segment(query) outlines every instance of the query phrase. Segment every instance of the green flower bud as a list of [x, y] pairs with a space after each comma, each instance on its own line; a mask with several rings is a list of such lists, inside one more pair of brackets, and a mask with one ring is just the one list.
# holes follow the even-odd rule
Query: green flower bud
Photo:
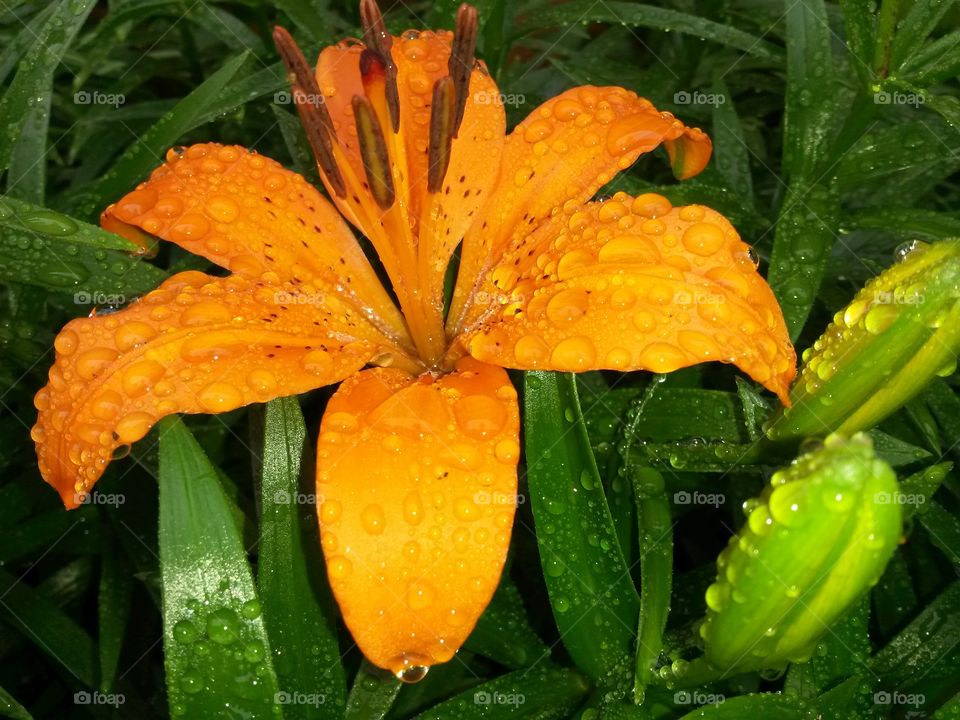
[[761, 498], [744, 504], [749, 513], [747, 523], [717, 559], [718, 580], [706, 590], [707, 618], [701, 628], [707, 662], [726, 671], [744, 671], [782, 667], [788, 662], [805, 662], [828, 627], [878, 580], [901, 535], [902, 519], [897, 480], [890, 466], [875, 456], [870, 438], [861, 433], [848, 440], [838, 435], [830, 435], [821, 447], [797, 459], [791, 466], [775, 473]]
[[952, 240], [930, 245], [914, 242], [898, 254], [903, 258], [867, 284], [846, 308], [837, 314], [823, 335], [802, 354], [803, 365], [790, 393], [792, 408], [783, 409], [766, 430], [771, 441], [822, 435], [835, 431], [849, 435], [875, 425], [918, 393], [936, 375], [945, 376], [955, 372], [960, 340], [960, 241]]

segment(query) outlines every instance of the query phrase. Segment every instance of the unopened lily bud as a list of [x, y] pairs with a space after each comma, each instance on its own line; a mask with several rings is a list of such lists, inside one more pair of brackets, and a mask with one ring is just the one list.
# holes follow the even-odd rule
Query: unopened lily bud
[[803, 355], [804, 365], [790, 392], [792, 407], [783, 409], [766, 430], [771, 441], [822, 435], [836, 430], [847, 435], [874, 426], [917, 394], [936, 375], [945, 376], [955, 372], [960, 340], [960, 241], [952, 240], [929, 245], [914, 242], [897, 253], [902, 259], [868, 283], [845, 309], [837, 313], [823, 335]]
[[706, 590], [707, 618], [701, 628], [707, 662], [730, 672], [782, 667], [788, 662], [805, 662], [828, 627], [878, 580], [901, 535], [902, 518], [896, 478], [889, 465], [875, 456], [870, 438], [860, 433], [849, 440], [836, 434], [828, 437], [822, 446], [797, 459], [791, 466], [774, 474], [769, 486], [759, 500], [747, 502], [748, 522], [717, 559], [718, 579]]

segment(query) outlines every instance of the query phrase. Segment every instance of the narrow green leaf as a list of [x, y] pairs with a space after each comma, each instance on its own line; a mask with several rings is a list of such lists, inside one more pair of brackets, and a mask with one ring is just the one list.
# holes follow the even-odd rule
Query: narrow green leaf
[[108, 694], [113, 692], [119, 658], [127, 628], [130, 614], [134, 579], [133, 571], [118, 545], [113, 533], [106, 528], [103, 533], [100, 576], [98, 592], [98, 614], [100, 685], [101, 692]]
[[954, 391], [944, 380], [938, 379], [928, 385], [923, 396], [940, 428], [942, 436], [946, 444], [952, 447], [960, 443], [960, 399]]
[[762, 39], [729, 25], [718, 23], [699, 16], [670, 9], [650, 5], [612, 0], [600, 3], [588, 2], [573, 2], [547, 6], [537, 12], [529, 14], [519, 25], [518, 34], [522, 35], [551, 26], [568, 26], [592, 22], [606, 22], [690, 35], [734, 48], [759, 58], [768, 59], [778, 59], [783, 55], [776, 46]]
[[292, 702], [283, 710], [286, 718], [340, 718], [346, 705], [346, 690], [330, 592], [326, 581], [315, 510], [316, 492], [312, 466], [304, 460], [304, 449], [308, 447], [304, 421], [296, 396], [272, 401], [266, 405], [261, 493], [261, 518], [259, 547], [258, 582], [264, 617], [274, 652], [274, 662], [281, 692], [290, 698], [323, 699], [322, 703]]
[[[46, 128], [48, 123], [54, 73], [81, 26], [95, 3], [93, 0], [62, 0], [34, 38], [30, 49], [20, 62], [17, 73], [0, 102], [0, 172], [9, 168], [19, 144], [25, 140], [33, 151], [37, 150], [37, 142], [42, 138], [43, 143], [40, 155], [32, 158], [34, 162], [45, 157]], [[29, 168], [21, 163], [30, 159], [21, 154], [17, 159], [19, 177]], [[25, 126], [32, 126], [25, 137], [22, 132]]]
[[714, 81], [714, 94], [724, 100], [715, 104], [712, 113], [714, 153], [713, 157], [715, 166], [729, 189], [741, 196], [745, 205], [752, 209], [754, 205], [754, 196], [753, 183], [750, 166], [750, 153], [744, 138], [743, 129], [730, 92], [722, 76], [718, 72]]
[[955, 581], [950, 585], [922, 610], [919, 615], [890, 642], [871, 659], [871, 670], [883, 678], [883, 685], [894, 688], [903, 686], [912, 675], [928, 671], [931, 665], [956, 646], [960, 631], [960, 581]]
[[565, 645], [576, 664], [594, 680], [610, 671], [630, 655], [639, 604], [617, 537], [584, 424], [574, 378], [571, 374], [529, 372], [525, 374], [525, 425], [527, 472], [540, 556], [554, 617]]
[[779, 300], [792, 340], [796, 340], [808, 317], [818, 293], [831, 249], [836, 238], [839, 210], [839, 198], [835, 185], [810, 184], [798, 179], [789, 186], [778, 218], [767, 279]]
[[654, 669], [663, 647], [663, 634], [669, 613], [673, 574], [673, 528], [669, 502], [664, 490], [663, 475], [651, 468], [626, 466], [632, 477], [639, 521], [640, 555], [640, 602], [635, 670], [634, 700], [638, 705], [643, 703], [646, 689], [654, 677]]
[[934, 500], [929, 500], [918, 508], [917, 515], [920, 522], [930, 535], [931, 542], [943, 551], [947, 558], [956, 568], [960, 568], [960, 519], [938, 502]]
[[[721, 694], [718, 701], [693, 710], [682, 716], [681, 720], [742, 720], [746, 718], [777, 718], [777, 720], [801, 720], [806, 714], [795, 698], [779, 694], [767, 693], [742, 695], [724, 699]], [[688, 702], [696, 702], [699, 696], [708, 699], [717, 695], [696, 691], [683, 690], [675, 694], [684, 698], [691, 698]]]
[[892, 44], [890, 65], [891, 69], [898, 69], [915, 53], [922, 47], [924, 41], [934, 29], [947, 12], [953, 7], [955, 0], [915, 0], [906, 16], [899, 25]]
[[382, 720], [389, 711], [401, 687], [400, 681], [390, 673], [374, 666], [364, 659], [351, 687], [345, 713], [344, 720]]
[[479, 619], [474, 629], [464, 644], [465, 648], [496, 661], [509, 668], [516, 669], [529, 666], [549, 655], [550, 651], [530, 625], [520, 592], [508, 578], [504, 577], [500, 582], [495, 594]]
[[199, 445], [177, 416], [160, 422], [160, 521], [159, 538], [163, 599], [165, 668], [171, 715], [185, 717], [217, 717], [227, 705], [235, 715], [261, 718], [282, 717], [269, 643], [246, 552], [227, 499], [215, 471]]
[[744, 424], [749, 440], [758, 441], [762, 435], [762, 426], [770, 412], [770, 405], [756, 389], [754, 385], [741, 377], [736, 376], [737, 393], [741, 403], [741, 409], [744, 420]]
[[529, 669], [516, 671], [476, 686], [417, 716], [415, 720], [484, 720], [492, 717], [565, 718], [574, 716], [574, 712], [586, 694], [588, 686], [584, 679], [574, 670], [543, 663]]
[[314, 41], [330, 41], [341, 34], [342, 22], [337, 22], [337, 15], [328, 11], [328, 3], [321, 0], [275, 0], [275, 5], [284, 12], [292, 19], [296, 26], [308, 33]]
[[249, 57], [249, 52], [244, 52], [229, 60], [134, 142], [126, 152], [85, 196], [88, 212], [98, 211], [103, 204], [117, 199], [144, 178], [152, 168], [162, 163], [165, 151], [184, 134], [198, 125], [198, 121], [218, 98], [221, 92]]
[[54, 211], [0, 195], [0, 282], [13, 282], [44, 287], [51, 291], [73, 293], [75, 303], [88, 311], [97, 305], [118, 305], [134, 299], [126, 293], [141, 293], [156, 287], [166, 276], [165, 272], [131, 254], [135, 246], [118, 236]]
[[880, 207], [855, 213], [841, 220], [840, 226], [842, 230], [848, 232], [858, 229], [884, 230], [907, 239], [939, 240], [960, 236], [960, 217], [948, 213], [916, 208], [884, 208]]
[[81, 684], [87, 687], [95, 687], [97, 680], [96, 644], [85, 630], [69, 617], [52, 602], [12, 574], [0, 569], [0, 617], [38, 649], [64, 668]]
[[862, 69], [869, 70], [873, 59], [876, 30], [876, 18], [870, 6], [860, 0], [840, 0], [840, 7], [843, 14], [846, 44], [855, 57], [854, 65], [859, 73], [866, 79]]
[[873, 69], [881, 77], [886, 77], [890, 72], [891, 65], [890, 60], [895, 31], [905, 9], [909, 4], [908, 0], [881, 0], [877, 23], [877, 28], [874, 48]]
[[828, 145], [829, 133], [836, 108], [834, 97], [835, 83], [831, 50], [831, 32], [823, 0], [804, 0], [800, 2], [786, 0], [787, 75], [784, 123], [784, 142], [783, 167], [785, 175], [792, 180], [799, 176], [815, 178], [814, 172], [824, 159]]
[[32, 716], [11, 694], [0, 686], [0, 715], [15, 720], [33, 720]]
[[889, 637], [892, 631], [903, 626], [908, 618], [915, 613], [918, 600], [907, 562], [902, 552], [898, 551], [894, 555], [871, 594], [873, 614], [881, 637]]
[[928, 86], [957, 76], [960, 71], [960, 30], [955, 30], [923, 46], [909, 57], [901, 67], [899, 74], [906, 79], [922, 86]]

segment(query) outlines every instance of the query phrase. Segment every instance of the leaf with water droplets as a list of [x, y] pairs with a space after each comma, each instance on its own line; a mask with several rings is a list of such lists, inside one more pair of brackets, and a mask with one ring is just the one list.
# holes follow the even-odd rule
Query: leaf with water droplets
[[600, 3], [583, 0], [543, 8], [537, 12], [528, 14], [520, 24], [519, 35], [553, 25], [566, 27], [591, 22], [606, 22], [685, 34], [705, 39], [743, 51], [758, 58], [779, 59], [783, 52], [775, 45], [730, 25], [726, 25], [692, 14], [650, 5], [612, 0]]
[[336, 631], [335, 616], [325, 575], [314, 503], [316, 488], [312, 463], [305, 458], [306, 430], [297, 398], [291, 397], [271, 401], [266, 405], [261, 493], [261, 513], [258, 572], [258, 585], [262, 600], [264, 620], [270, 633], [274, 662], [281, 691], [293, 697], [324, 697], [322, 704], [292, 703], [283, 710], [286, 718], [340, 718], [345, 706], [345, 686]]
[[31, 714], [8, 692], [4, 688], [0, 687], [0, 714], [12, 720], [33, 720]]
[[228, 500], [214, 470], [195, 439], [177, 417], [161, 420], [160, 445], [160, 517], [159, 544], [163, 589], [164, 651], [170, 711], [173, 717], [217, 717], [228, 706], [236, 713], [259, 718], [280, 718], [284, 697], [279, 693], [264, 622], [247, 555]]
[[364, 660], [354, 680], [349, 696], [346, 710], [343, 716], [344, 720], [381, 720], [389, 711], [402, 685], [400, 681], [391, 673], [381, 669]]
[[516, 669], [534, 664], [544, 657], [549, 656], [550, 651], [531, 627], [520, 592], [508, 577], [502, 577], [496, 592], [465, 643], [465, 648], [494, 660], [511, 669]]
[[[712, 703], [691, 711], [681, 717], [680, 720], [742, 720], [746, 718], [777, 718], [777, 720], [800, 720], [805, 717], [805, 707], [796, 698], [774, 693], [755, 693], [724, 699], [714, 699]], [[694, 701], [698, 695], [705, 698], [724, 698], [724, 696], [699, 691], [695, 694], [691, 691], [680, 691], [676, 695], [682, 698], [691, 698], [685, 704]]]
[[563, 642], [580, 669], [595, 679], [602, 677], [632, 652], [633, 634], [640, 602], [627, 569], [587, 437], [573, 375], [544, 372], [528, 372], [525, 377], [525, 417], [527, 472], [540, 556], [551, 604]]
[[899, 70], [905, 63], [923, 47], [924, 41], [934, 30], [940, 21], [954, 4], [953, 0], [918, 0], [912, 3], [906, 15], [897, 25], [896, 33], [891, 47], [889, 68], [893, 71]]
[[534, 667], [513, 672], [475, 686], [416, 716], [415, 720], [483, 720], [487, 718], [509, 716], [543, 718], [572, 717], [588, 691], [588, 685], [585, 679], [574, 670], [556, 666], [547, 661]]

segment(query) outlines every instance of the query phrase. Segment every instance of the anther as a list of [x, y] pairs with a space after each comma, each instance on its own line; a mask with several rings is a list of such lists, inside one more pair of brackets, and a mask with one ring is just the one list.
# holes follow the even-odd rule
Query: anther
[[352, 103], [356, 124], [359, 148], [365, 170], [370, 191], [380, 208], [386, 210], [394, 204], [395, 193], [387, 149], [381, 126], [372, 105], [367, 97], [360, 95], [353, 95]]
[[454, 120], [456, 109], [454, 81], [449, 75], [435, 81], [433, 89], [428, 156], [428, 191], [434, 193], [440, 190], [449, 164], [452, 142], [454, 134]]
[[273, 39], [284, 64], [291, 76], [292, 95], [308, 139], [317, 162], [336, 194], [342, 198], [346, 196], [346, 187], [342, 176], [334, 158], [333, 145], [335, 134], [333, 123], [325, 104], [314, 74], [298, 46], [288, 31], [278, 25], [273, 32]]
[[478, 26], [478, 16], [476, 8], [467, 4], [462, 4], [457, 11], [454, 40], [448, 62], [448, 72], [454, 83], [456, 101], [453, 122], [453, 136], [456, 137], [463, 119], [468, 94], [471, 75], [474, 68]]
[[381, 11], [375, 0], [360, 0], [360, 15], [364, 38], [367, 47], [380, 55], [384, 63], [385, 71], [385, 94], [393, 132], [399, 132], [400, 111], [397, 81], [397, 68], [392, 58], [391, 49], [393, 40], [386, 28]]

